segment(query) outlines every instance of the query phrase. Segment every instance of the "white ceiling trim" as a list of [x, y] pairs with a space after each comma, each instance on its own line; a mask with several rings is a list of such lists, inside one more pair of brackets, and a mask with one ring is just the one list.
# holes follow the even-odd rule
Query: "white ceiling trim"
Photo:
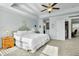
[[8, 6], [9, 7], [13, 5], [15, 3], [6, 3], [8, 4], [4, 3], [0, 3], [0, 5]]
[[24, 12], [19, 10], [12, 7], [8, 7], [7, 5], [7, 7], [3, 5], [0, 5], [0, 9], [2, 9], [2, 8], [6, 10], [8, 9], [9, 12], [9, 9], [12, 13], [13, 10], [13, 13], [16, 12], [16, 14], [19, 14], [28, 18], [29, 19], [37, 20], [35, 19], [38, 19], [34, 17], [29, 15]]
[[34, 11], [30, 9], [24, 5], [19, 5], [22, 9], [23, 10], [27, 13], [32, 15], [36, 17], [37, 16]]
[[28, 3], [23, 5], [27, 5], [25, 6], [29, 7], [29, 9], [34, 10], [32, 11], [38, 14], [40, 13], [38, 9], [37, 9], [33, 3]]
[[25, 9], [26, 8], [22, 5], [20, 5], [16, 7], [15, 5], [13, 8], [23, 12], [29, 16], [31, 16], [37, 18], [36, 14], [35, 16], [34, 13], [32, 13]]

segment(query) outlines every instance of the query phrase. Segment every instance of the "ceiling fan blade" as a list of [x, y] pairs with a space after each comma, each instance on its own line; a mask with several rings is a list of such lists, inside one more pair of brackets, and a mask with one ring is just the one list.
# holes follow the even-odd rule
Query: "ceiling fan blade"
[[41, 6], [48, 8], [48, 6], [44, 5]]
[[52, 7], [56, 5], [58, 3], [54, 3], [53, 5], [52, 3]]
[[59, 8], [51, 8], [54, 9], [61, 9]]
[[42, 12], [48, 9], [45, 9], [40, 12]]

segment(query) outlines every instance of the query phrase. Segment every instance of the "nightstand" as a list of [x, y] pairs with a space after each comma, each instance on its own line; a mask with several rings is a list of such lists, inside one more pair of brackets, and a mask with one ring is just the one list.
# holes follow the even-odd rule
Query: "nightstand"
[[14, 37], [10, 36], [5, 36], [7, 37], [3, 37], [2, 40], [2, 48], [10, 48], [14, 47]]

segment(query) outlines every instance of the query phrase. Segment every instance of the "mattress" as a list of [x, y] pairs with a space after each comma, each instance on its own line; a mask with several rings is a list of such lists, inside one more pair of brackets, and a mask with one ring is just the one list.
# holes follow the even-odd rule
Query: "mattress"
[[47, 40], [49, 40], [49, 36], [46, 34], [27, 34], [29, 35], [25, 35], [22, 37], [22, 41], [27, 42], [29, 42], [30, 45], [30, 43], [34, 44]]
[[16, 40], [15, 43], [17, 47], [22, 48], [26, 50], [29, 50], [30, 49], [28, 43], [23, 42]]
[[14, 36], [16, 40], [16, 44], [18, 47], [22, 47], [22, 48], [27, 50], [28, 49], [35, 50], [42, 46], [43, 45], [50, 40], [48, 35], [46, 34], [42, 34], [30, 33], [32, 34], [19, 35], [14, 35]]

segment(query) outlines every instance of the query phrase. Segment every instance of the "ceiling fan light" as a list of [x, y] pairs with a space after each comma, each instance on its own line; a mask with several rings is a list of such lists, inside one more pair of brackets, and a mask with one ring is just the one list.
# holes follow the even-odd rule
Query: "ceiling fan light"
[[46, 10], [51, 11], [52, 11], [52, 8], [49, 8]]

